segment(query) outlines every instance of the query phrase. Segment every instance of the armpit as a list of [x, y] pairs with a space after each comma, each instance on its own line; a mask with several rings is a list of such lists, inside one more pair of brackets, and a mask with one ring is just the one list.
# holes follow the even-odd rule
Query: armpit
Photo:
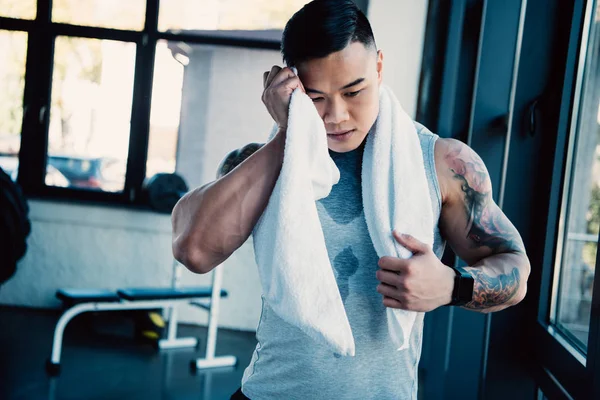
[[222, 161], [217, 169], [217, 179], [222, 177], [231, 171], [264, 145], [264, 143], [251, 143], [243, 147], [230, 152]]

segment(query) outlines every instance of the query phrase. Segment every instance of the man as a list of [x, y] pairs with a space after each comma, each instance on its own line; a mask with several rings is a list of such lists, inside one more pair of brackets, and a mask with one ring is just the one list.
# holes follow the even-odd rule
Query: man
[[[206, 273], [224, 261], [247, 240], [267, 204], [282, 165], [289, 100], [294, 89], [300, 88], [311, 97], [326, 127], [329, 152], [340, 171], [340, 180], [328, 197], [316, 202], [328, 252], [356, 344], [356, 357], [342, 357], [312, 340], [297, 328], [282, 321], [264, 301], [257, 333], [258, 344], [242, 381], [242, 387], [231, 398], [274, 399], [417, 399], [417, 367], [420, 356], [424, 312], [450, 304], [460, 304], [467, 309], [485, 313], [502, 310], [524, 299], [530, 267], [521, 238], [515, 228], [493, 201], [490, 179], [482, 159], [464, 143], [450, 139], [441, 139], [416, 123], [422, 150], [435, 220], [433, 249], [411, 237], [393, 236], [399, 242], [415, 254], [409, 261], [391, 257], [378, 258], [369, 236], [362, 207], [360, 173], [365, 140], [378, 116], [378, 96], [383, 77], [383, 53], [377, 50], [369, 22], [351, 0], [315, 0], [294, 15], [284, 29], [282, 48], [286, 68], [274, 67], [264, 74], [263, 102], [279, 128], [275, 138], [263, 145], [252, 144], [229, 154], [221, 165], [218, 179], [187, 194], [173, 211], [173, 249], [175, 257], [194, 272]], [[408, 349], [396, 352], [388, 333], [385, 307], [419, 311]], [[456, 272], [440, 261], [446, 241], [469, 266], [462, 271], [463, 279], [475, 283], [466, 300], [458, 298], [455, 290]], [[287, 67], [297, 67], [297, 76]]]

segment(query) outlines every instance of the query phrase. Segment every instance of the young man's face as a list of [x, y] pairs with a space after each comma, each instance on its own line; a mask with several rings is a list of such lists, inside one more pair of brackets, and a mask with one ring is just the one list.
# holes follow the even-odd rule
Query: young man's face
[[[377, 52], [372, 48], [366, 48], [361, 42], [354, 42], [339, 52], [333, 53], [326, 57], [302, 62], [297, 67], [299, 77], [325, 124], [328, 146], [333, 151], [342, 153], [352, 151], [360, 146], [377, 118], [379, 110], [379, 86], [382, 80], [383, 58], [381, 51]], [[340, 136], [335, 135], [348, 132]]]

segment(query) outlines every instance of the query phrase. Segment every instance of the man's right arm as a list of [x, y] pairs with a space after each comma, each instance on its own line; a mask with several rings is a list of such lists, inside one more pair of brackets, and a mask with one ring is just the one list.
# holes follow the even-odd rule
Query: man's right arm
[[230, 153], [219, 166], [218, 179], [188, 193], [178, 202], [172, 213], [173, 235], [172, 245], [174, 257], [192, 271], [198, 273], [207, 273], [225, 260], [248, 239], [255, 225], [265, 209], [280, 172], [283, 159], [286, 132], [282, 130], [270, 141], [264, 145], [250, 144], [238, 151]]
[[[264, 90], [262, 100], [279, 129], [275, 137], [259, 149], [246, 147], [237, 154], [226, 158], [221, 167], [218, 179], [188, 193], [176, 205], [172, 214], [173, 236], [172, 246], [174, 257], [193, 272], [206, 273], [224, 261], [247, 240], [267, 205], [280, 172], [283, 161], [289, 103], [293, 91], [299, 88], [306, 92], [297, 75], [289, 68], [274, 67], [263, 74]], [[241, 160], [248, 153], [248, 159]], [[239, 166], [234, 166], [239, 159]]]

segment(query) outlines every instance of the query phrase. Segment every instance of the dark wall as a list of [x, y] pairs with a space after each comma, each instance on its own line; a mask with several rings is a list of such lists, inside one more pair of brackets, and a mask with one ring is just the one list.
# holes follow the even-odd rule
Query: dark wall
[[[420, 374], [422, 399], [534, 399], [537, 394], [536, 370], [540, 368], [534, 350], [532, 331], [537, 320], [546, 227], [548, 220], [549, 196], [561, 94], [565, 71], [573, 6], [557, 0], [509, 0], [500, 2], [476, 0], [430, 0], [424, 51], [417, 119], [442, 137], [452, 137], [467, 143], [481, 156], [489, 170], [494, 190], [494, 198], [522, 234], [532, 265], [527, 298], [518, 306], [496, 313], [484, 315], [457, 308], [441, 308], [427, 314]], [[447, 264], [462, 263], [448, 250], [443, 260]]]

